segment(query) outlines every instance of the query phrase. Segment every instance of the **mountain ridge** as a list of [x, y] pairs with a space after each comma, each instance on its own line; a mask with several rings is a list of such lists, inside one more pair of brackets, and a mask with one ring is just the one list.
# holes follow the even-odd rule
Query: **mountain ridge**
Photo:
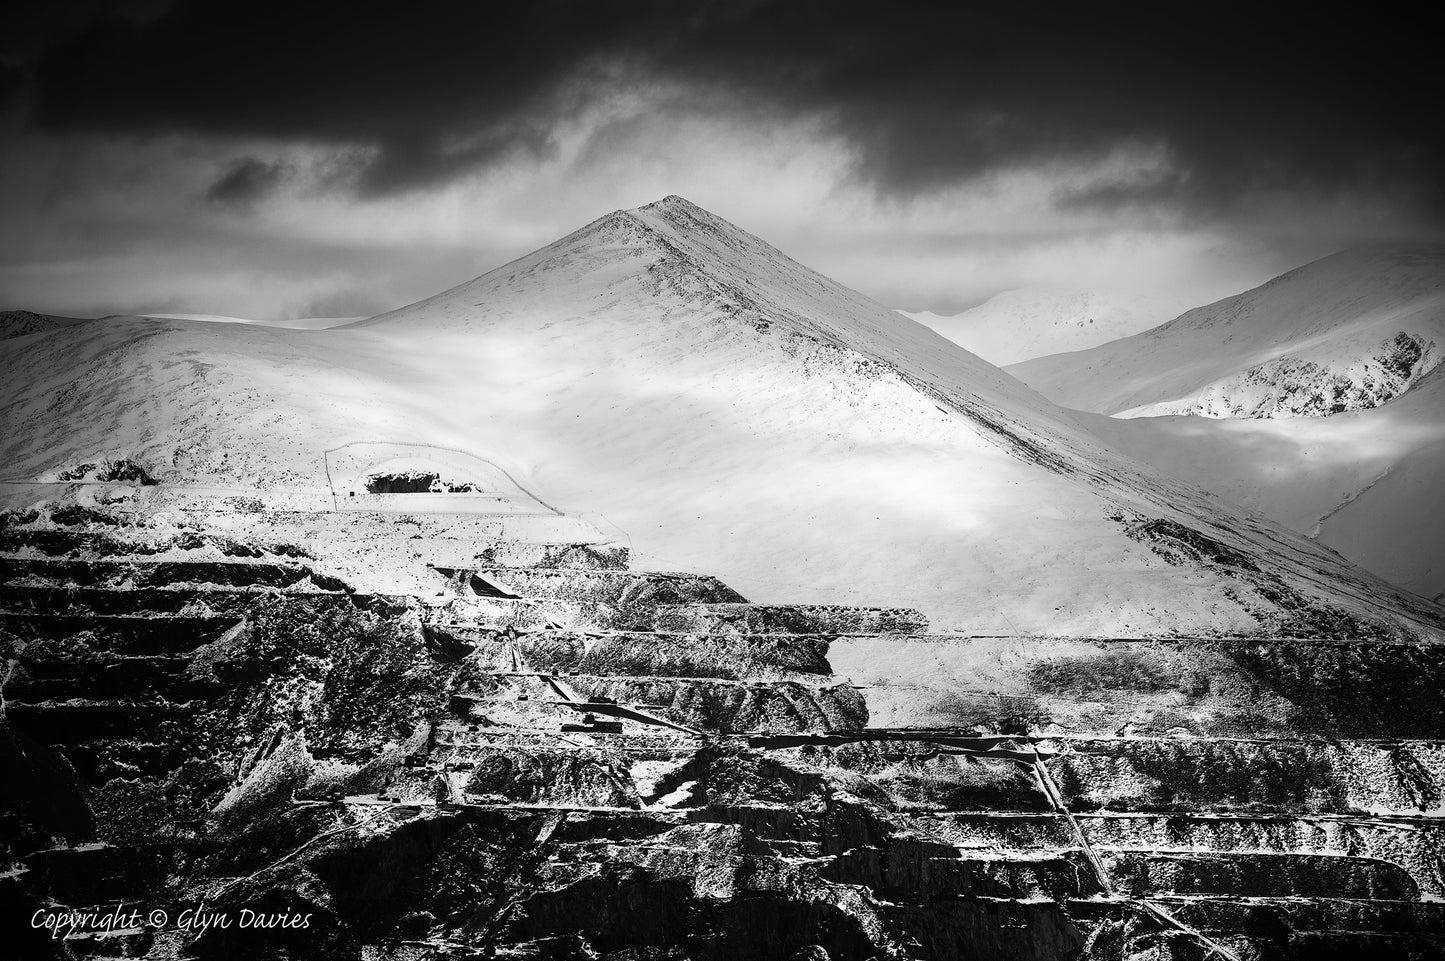
[[[602, 517], [629, 535], [638, 561], [664, 569], [717, 571], [747, 596], [921, 608], [938, 626], [978, 630], [1131, 634], [1338, 630], [1435, 631], [1441, 612], [1387, 587], [1298, 535], [1267, 525], [1106, 445], [1073, 416], [961, 347], [799, 264], [719, 217], [673, 202], [603, 217], [540, 250], [417, 303], [349, 327], [310, 331], [169, 321], [126, 321], [77, 332], [28, 337], [0, 417], [16, 425], [7, 454], [14, 470], [34, 476], [120, 452], [145, 462], [166, 486], [207, 485], [256, 490], [280, 502], [297, 490], [346, 501], [326, 468], [326, 453], [356, 442], [432, 445], [490, 461], [565, 512]], [[357, 575], [362, 587], [385, 592], [395, 572], [372, 568]]]
[[[1433, 488], [1445, 474], [1445, 366], [1438, 363], [1445, 338], [1445, 247], [1388, 243], [1354, 249], [1294, 269], [1250, 291], [1192, 311], [1152, 331], [1086, 352], [1054, 356], [1010, 368], [1048, 390], [1050, 377], [1062, 400], [1117, 410], [1113, 417], [1078, 414], [1098, 436], [1139, 459], [1309, 536], [1413, 592], [1436, 599], [1445, 597], [1445, 532]], [[1156, 396], [1186, 395], [1183, 400], [1129, 406], [1152, 377]], [[1208, 382], [1229, 356], [1247, 358], [1246, 367]], [[1186, 388], [1189, 365], [1206, 369], [1192, 395]]]
[[[1445, 244], [1381, 244], [1354, 248], [1308, 263], [1243, 293], [1188, 311], [1156, 328], [1088, 350], [1039, 358], [1009, 366], [1008, 371], [1066, 407], [1120, 416], [1175, 414], [1272, 417], [1316, 416], [1378, 406], [1401, 394], [1445, 357]], [[1320, 400], [1294, 377], [1301, 370], [1307, 379], [1331, 384]], [[1402, 364], [1398, 376], [1383, 376]], [[1401, 352], [1404, 337], [1412, 349]]]

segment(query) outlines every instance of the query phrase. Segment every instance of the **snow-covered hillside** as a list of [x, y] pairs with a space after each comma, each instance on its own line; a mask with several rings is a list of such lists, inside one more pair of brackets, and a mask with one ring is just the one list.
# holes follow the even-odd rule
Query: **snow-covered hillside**
[[1146, 330], [1180, 313], [1188, 304], [1161, 297], [1097, 291], [1065, 291], [1027, 288], [1002, 291], [980, 305], [953, 315], [941, 315], [928, 311], [903, 313], [994, 364], [1002, 366], [1061, 352], [1082, 350]]
[[[541, 250], [418, 304], [349, 327], [312, 331], [176, 320], [117, 319], [14, 339], [3, 361], [3, 455], [10, 478], [34, 478], [110, 455], [129, 455], [165, 484], [351, 499], [329, 472], [329, 452], [425, 444], [489, 465], [546, 508], [597, 519], [629, 536], [636, 566], [713, 572], [750, 599], [917, 606], [941, 629], [1091, 633], [1436, 630], [1442, 615], [1299, 536], [1258, 520], [1109, 448], [1072, 416], [1000, 370], [931, 331], [803, 267], [751, 235], [678, 197], [611, 214]], [[360, 478], [377, 466], [358, 461], [346, 468]]]
[[1155, 329], [1082, 352], [1038, 358], [1010, 367], [1010, 372], [1065, 407], [1129, 417], [1182, 414], [1216, 417], [1317, 417], [1376, 407], [1408, 390], [1445, 358], [1445, 247], [1386, 247], [1356, 249], [1316, 261], [1239, 295], [1188, 312]]
[[1438, 368], [1405, 395], [1382, 407], [1321, 418], [1221, 420], [1178, 416], [1125, 419], [1098, 417], [1091, 422], [1095, 430], [1119, 447], [1170, 472], [1313, 537], [1392, 582], [1427, 597], [1445, 600], [1445, 512], [1441, 492], [1445, 477], [1445, 368]]
[[1439, 365], [1445, 345], [1445, 247], [1393, 247], [1356, 250], [1317, 261], [1250, 291], [1188, 313], [1156, 329], [1087, 351], [1056, 355], [1013, 366], [1009, 370], [1066, 406], [1116, 415], [1089, 421], [1100, 437], [1161, 469], [1315, 538], [1391, 581], [1430, 598], [1445, 592], [1445, 512], [1440, 511], [1439, 483], [1445, 479], [1445, 372]]

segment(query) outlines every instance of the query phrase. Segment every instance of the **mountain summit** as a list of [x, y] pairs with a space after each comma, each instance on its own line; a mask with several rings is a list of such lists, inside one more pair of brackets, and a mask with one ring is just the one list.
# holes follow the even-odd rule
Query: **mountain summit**
[[[1385, 634], [1436, 629], [1440, 611], [1393, 589], [1301, 536], [1250, 517], [1105, 445], [1074, 417], [1005, 373], [928, 329], [799, 264], [739, 227], [676, 196], [634, 210], [615, 212], [550, 245], [424, 301], [342, 328], [315, 332], [134, 318], [14, 338], [6, 357], [5, 453], [12, 473], [44, 479], [119, 453], [151, 469], [162, 491], [196, 487], [258, 492], [277, 504], [304, 496], [344, 509], [384, 468], [394, 489], [472, 490], [500, 530], [544, 509], [624, 533], [639, 565], [715, 572], [749, 598], [917, 607], [937, 626], [986, 633], [1326, 633], [1345, 628]], [[386, 591], [406, 563], [357, 570], [362, 587]], [[462, 463], [486, 465], [461, 478]], [[364, 553], [336, 560], [363, 566]]]
[[772, 328], [813, 341], [843, 347], [939, 386], [969, 384], [1030, 407], [1041, 399], [990, 364], [958, 348], [921, 324], [901, 323], [894, 311], [798, 263], [768, 243], [681, 197], [673, 195], [634, 210], [617, 210], [544, 248], [424, 301], [353, 325], [363, 327], [403, 324], [414, 330], [454, 330], [497, 322], [545, 324], [562, 317], [580, 321], [632, 301], [642, 310], [638, 318], [655, 314], [736, 320], [762, 331]]

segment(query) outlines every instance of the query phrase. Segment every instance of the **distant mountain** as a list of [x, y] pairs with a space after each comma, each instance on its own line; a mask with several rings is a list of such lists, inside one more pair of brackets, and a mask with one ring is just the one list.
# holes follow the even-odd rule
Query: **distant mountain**
[[1011, 371], [1062, 403], [1115, 416], [1083, 419], [1107, 442], [1164, 471], [1316, 539], [1389, 580], [1424, 596], [1445, 600], [1445, 514], [1438, 494], [1445, 479], [1445, 370], [1439, 366], [1445, 338], [1445, 251], [1437, 247], [1352, 250], [1300, 268], [1246, 293], [1188, 313], [1156, 329], [1088, 351], [1057, 355], [1013, 366]]
[[[748, 598], [917, 607], [939, 628], [1018, 633], [1436, 633], [1442, 612], [1392, 588], [1296, 533], [1256, 519], [1103, 444], [1087, 426], [1012, 377], [930, 330], [798, 264], [756, 237], [678, 197], [612, 213], [547, 247], [417, 304], [352, 325], [319, 332], [177, 320], [132, 319], [29, 338], [1, 361], [3, 458], [12, 477], [37, 477], [123, 454], [168, 485], [351, 499], [335, 472], [365, 476], [368, 445], [406, 448], [408, 477], [427, 475], [427, 450], [445, 451], [432, 474], [450, 478], [447, 457], [484, 461], [546, 509], [599, 518], [628, 535], [636, 564], [714, 572]], [[404, 561], [358, 573], [358, 589], [392, 591]]]
[[1157, 328], [1086, 351], [1039, 358], [1010, 367], [1010, 372], [1062, 405], [1088, 411], [1125, 416], [1189, 414], [1211, 417], [1317, 417], [1376, 407], [1412, 388], [1445, 356], [1445, 246], [1384, 246], [1351, 250], [1306, 265], [1247, 292], [1190, 311]]
[[1002, 366], [1059, 352], [1082, 350], [1148, 329], [1181, 312], [1188, 304], [1161, 297], [1085, 291], [1062, 291], [1028, 288], [1002, 291], [980, 305], [947, 317], [928, 311], [903, 313], [996, 365]]
[[1440, 493], [1445, 482], [1445, 368], [1438, 367], [1403, 395], [1380, 407], [1320, 418], [1222, 419], [1177, 416], [1122, 418], [1097, 417], [1089, 423], [1102, 438], [1167, 472], [1308, 535], [1400, 586], [1437, 601], [1445, 600], [1445, 514]]
[[187, 313], [153, 313], [143, 315], [155, 319], [194, 320], [198, 321], [287, 328], [307, 330], [324, 329], [340, 326], [364, 319], [364, 317], [341, 317], [299, 318], [275, 320], [264, 320], [240, 318], [222, 315]]

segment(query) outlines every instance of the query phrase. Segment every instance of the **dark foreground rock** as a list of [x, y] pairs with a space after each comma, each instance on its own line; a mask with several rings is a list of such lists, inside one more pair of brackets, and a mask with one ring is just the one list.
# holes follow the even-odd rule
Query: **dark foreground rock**
[[[536, 566], [437, 567], [429, 598], [358, 593], [302, 550], [232, 542], [210, 533], [141, 541], [91, 516], [66, 526], [38, 515], [6, 528], [0, 567], [0, 639], [5, 661], [0, 718], [0, 924], [14, 957], [423, 959], [472, 957], [654, 959], [1288, 959], [1445, 956], [1445, 710], [1441, 647], [1393, 638], [1038, 639], [931, 636], [915, 611], [751, 604], [712, 577], [628, 572], [621, 552], [538, 549]], [[836, 669], [890, 655], [966, 665], [979, 680], [941, 705], [911, 685], [857, 684]], [[120, 930], [52, 939], [31, 920], [128, 905], [148, 915]], [[880, 721], [881, 712], [927, 720], [927, 726]]]

